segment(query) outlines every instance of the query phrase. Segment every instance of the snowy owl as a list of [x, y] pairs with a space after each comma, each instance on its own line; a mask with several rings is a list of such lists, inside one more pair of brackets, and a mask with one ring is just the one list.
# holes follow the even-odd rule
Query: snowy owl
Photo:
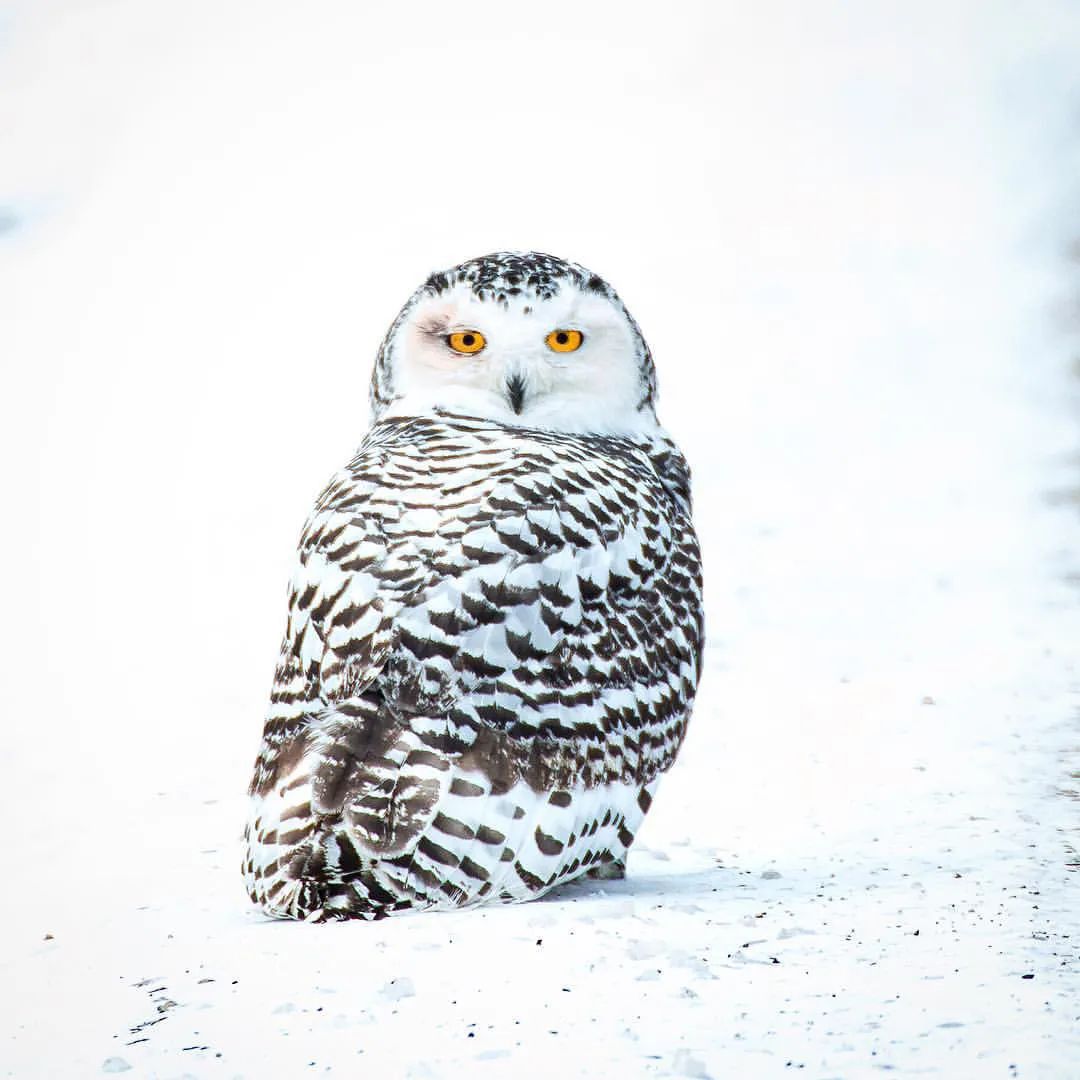
[[619, 876], [662, 773], [671, 766], [683, 741], [700, 673], [703, 633], [700, 553], [691, 518], [688, 466], [656, 418], [654, 361], [637, 325], [608, 283], [579, 265], [540, 253], [498, 253], [429, 276], [393, 322], [377, 355], [371, 386], [373, 424], [355, 455], [322, 492], [302, 533], [271, 702], [252, 782], [243, 871], [249, 896], [272, 915], [305, 919], [376, 918], [407, 910], [529, 900], [579, 875]]

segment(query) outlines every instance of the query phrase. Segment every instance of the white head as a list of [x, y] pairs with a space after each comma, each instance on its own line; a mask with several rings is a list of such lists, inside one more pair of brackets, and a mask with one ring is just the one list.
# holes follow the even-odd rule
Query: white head
[[582, 267], [541, 253], [498, 253], [471, 260], [445, 272], [433, 274], [413, 296], [392, 325], [380, 349], [372, 378], [371, 397], [374, 417], [424, 414], [436, 409], [527, 427], [573, 432], [632, 434], [655, 431], [655, 374], [650, 352], [637, 326], [609, 284]]

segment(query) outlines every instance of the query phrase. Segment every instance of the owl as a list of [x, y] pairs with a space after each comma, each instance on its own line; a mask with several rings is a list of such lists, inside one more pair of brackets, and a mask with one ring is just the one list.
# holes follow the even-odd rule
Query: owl
[[609, 284], [581, 266], [541, 253], [496, 253], [429, 276], [393, 322], [377, 354], [371, 385], [372, 425], [355, 455], [321, 493], [301, 535], [269, 710], [251, 784], [243, 873], [250, 898], [273, 916], [312, 920], [382, 917], [407, 910], [526, 901], [580, 875], [622, 876], [628, 849], [683, 741], [699, 679], [703, 642], [701, 560], [692, 522], [688, 464], [657, 420], [653, 359], [639, 328]]

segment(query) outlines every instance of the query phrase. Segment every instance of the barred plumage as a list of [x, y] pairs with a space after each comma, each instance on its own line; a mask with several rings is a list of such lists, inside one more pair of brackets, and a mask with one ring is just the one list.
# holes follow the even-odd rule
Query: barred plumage
[[[404, 309], [380, 352], [372, 390], [377, 419], [355, 457], [325, 488], [303, 532], [268, 719], [252, 785], [244, 875], [250, 896], [272, 914], [306, 918], [375, 917], [410, 908], [528, 899], [584, 872], [618, 873], [658, 781], [682, 743], [698, 680], [703, 634], [699, 551], [690, 516], [689, 474], [681, 454], [654, 420], [651, 357], [612, 290], [582, 269], [544, 256], [491, 256], [433, 278]], [[494, 337], [560, 296], [564, 302], [588, 293], [625, 321], [626, 362], [637, 365], [638, 400], [603, 433], [531, 425], [528, 398], [561, 393], [544, 354], [506, 346], [469, 370], [476, 381], [520, 378], [528, 389], [522, 409], [477, 397], [477, 407], [463, 409], [461, 387], [422, 395], [387, 366], [396, 351], [412, 348], [423, 364], [427, 337], [409, 343], [410, 326], [453, 310]], [[551, 318], [583, 320], [603, 346], [605, 328], [587, 304], [550, 312]], [[428, 366], [461, 374], [439, 351]], [[502, 322], [477, 307], [496, 303]]]

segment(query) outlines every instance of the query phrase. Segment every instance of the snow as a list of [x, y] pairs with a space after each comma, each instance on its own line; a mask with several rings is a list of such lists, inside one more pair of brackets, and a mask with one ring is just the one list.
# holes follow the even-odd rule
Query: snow
[[[29, 0], [0, 7], [0, 347], [4, 370], [5, 735], [0, 1075], [15, 1077], [576, 1076], [1073, 1077], [1080, 1057], [1077, 979], [1077, 393], [1074, 377], [1076, 269], [1080, 12], [1070, 3], [568, 5], [387, 5]], [[267, 921], [248, 906], [239, 882], [245, 790], [282, 625], [290, 556], [310, 500], [363, 434], [370, 357], [396, 309], [428, 270], [502, 247], [539, 247], [584, 262], [614, 282], [658, 356], [662, 416], [690, 457], [707, 572], [708, 664], [685, 752], [662, 785], [622, 882], [579, 883], [530, 905], [322, 927]]]

